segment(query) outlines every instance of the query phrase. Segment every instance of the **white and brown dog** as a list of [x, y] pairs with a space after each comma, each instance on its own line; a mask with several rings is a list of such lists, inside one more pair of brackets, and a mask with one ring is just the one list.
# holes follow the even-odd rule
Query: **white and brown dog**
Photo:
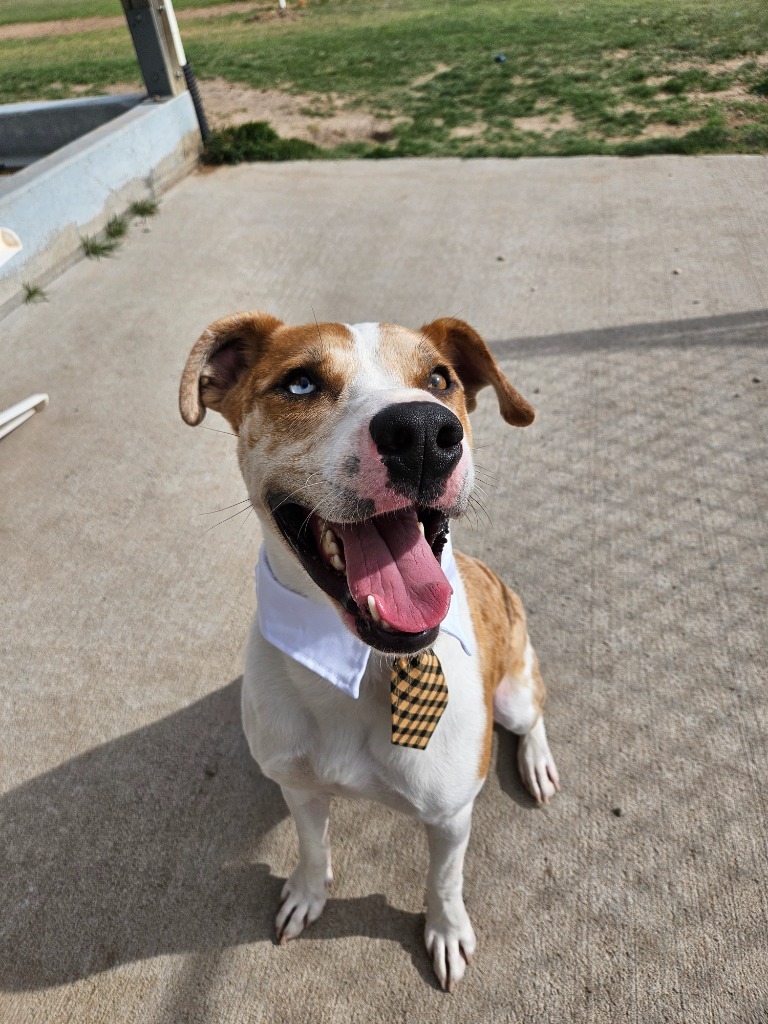
[[[240, 467], [263, 530], [258, 609], [248, 645], [242, 697], [243, 722], [250, 749], [265, 775], [278, 782], [296, 822], [300, 861], [285, 884], [275, 926], [281, 943], [296, 937], [322, 913], [332, 878], [328, 828], [331, 796], [371, 798], [418, 817], [426, 826], [430, 856], [426, 898], [425, 944], [442, 987], [452, 991], [475, 952], [475, 936], [462, 898], [463, 862], [470, 832], [472, 808], [488, 769], [494, 720], [520, 736], [518, 762], [523, 782], [538, 802], [548, 802], [560, 785], [541, 716], [545, 693], [520, 600], [481, 562], [450, 550], [448, 522], [466, 512], [474, 484], [469, 415], [481, 387], [493, 386], [505, 422], [522, 427], [534, 421], [534, 410], [505, 378], [482, 338], [467, 323], [441, 318], [416, 331], [385, 323], [287, 325], [265, 313], [249, 312], [226, 317], [210, 325], [192, 349], [181, 382], [180, 409], [187, 424], [200, 424], [208, 407], [220, 411], [236, 432]], [[443, 669], [449, 700], [424, 750], [393, 743], [390, 691], [393, 660], [432, 648]]]

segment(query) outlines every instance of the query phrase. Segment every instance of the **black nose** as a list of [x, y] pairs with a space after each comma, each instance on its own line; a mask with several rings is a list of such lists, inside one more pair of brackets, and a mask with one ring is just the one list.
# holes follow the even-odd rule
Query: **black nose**
[[389, 473], [390, 485], [410, 499], [432, 502], [442, 494], [446, 478], [461, 459], [463, 432], [461, 423], [451, 410], [434, 401], [415, 401], [390, 405], [375, 415], [370, 422], [370, 433]]

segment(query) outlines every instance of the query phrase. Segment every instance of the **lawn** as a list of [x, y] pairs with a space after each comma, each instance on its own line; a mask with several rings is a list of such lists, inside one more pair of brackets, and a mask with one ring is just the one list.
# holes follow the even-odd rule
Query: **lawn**
[[[277, 89], [310, 96], [309, 108], [318, 118], [328, 112], [328, 96], [349, 107], [368, 110], [393, 125], [384, 139], [341, 145], [333, 155], [507, 156], [669, 152], [768, 152], [768, 6], [765, 1], [655, 0], [587, 0], [571, 4], [547, 0], [308, 0], [307, 7], [285, 20], [254, 21], [251, 11], [183, 22], [182, 32], [188, 54], [200, 79], [217, 77], [258, 89]], [[104, 29], [73, 36], [0, 41], [0, 102], [98, 91], [111, 83], [137, 80], [136, 64], [126, 29]], [[8, 7], [47, 18], [119, 12], [119, 4], [96, 0], [5, 0], [3, 19], [9, 22]]]
[[[108, 17], [122, 14], [121, 0], [2, 0], [0, 7], [0, 25], [13, 23], [91, 17]], [[175, 0], [174, 6], [176, 10], [204, 7], [212, 7], [232, 0]]]

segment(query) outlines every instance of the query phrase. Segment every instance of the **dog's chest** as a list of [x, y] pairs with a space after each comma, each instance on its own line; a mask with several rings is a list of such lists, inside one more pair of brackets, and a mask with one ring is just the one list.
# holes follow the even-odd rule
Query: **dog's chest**
[[487, 718], [478, 656], [468, 657], [457, 640], [442, 635], [435, 646], [448, 684], [448, 704], [425, 751], [396, 746], [391, 743], [390, 670], [388, 660], [372, 655], [356, 701], [266, 642], [255, 624], [249, 646], [243, 693], [243, 722], [252, 753], [265, 774], [283, 786], [377, 800], [427, 819], [437, 819], [465, 805], [483, 785], [480, 770]]

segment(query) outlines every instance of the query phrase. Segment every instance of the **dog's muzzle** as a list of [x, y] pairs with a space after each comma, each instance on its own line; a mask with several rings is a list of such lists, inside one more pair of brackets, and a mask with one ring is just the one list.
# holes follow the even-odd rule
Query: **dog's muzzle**
[[415, 401], [388, 405], [373, 417], [370, 423], [370, 434], [387, 470], [391, 487], [410, 500], [432, 503], [442, 495], [449, 475], [458, 464], [462, 455], [463, 428], [459, 420], [452, 411], [439, 403], [430, 401]]

